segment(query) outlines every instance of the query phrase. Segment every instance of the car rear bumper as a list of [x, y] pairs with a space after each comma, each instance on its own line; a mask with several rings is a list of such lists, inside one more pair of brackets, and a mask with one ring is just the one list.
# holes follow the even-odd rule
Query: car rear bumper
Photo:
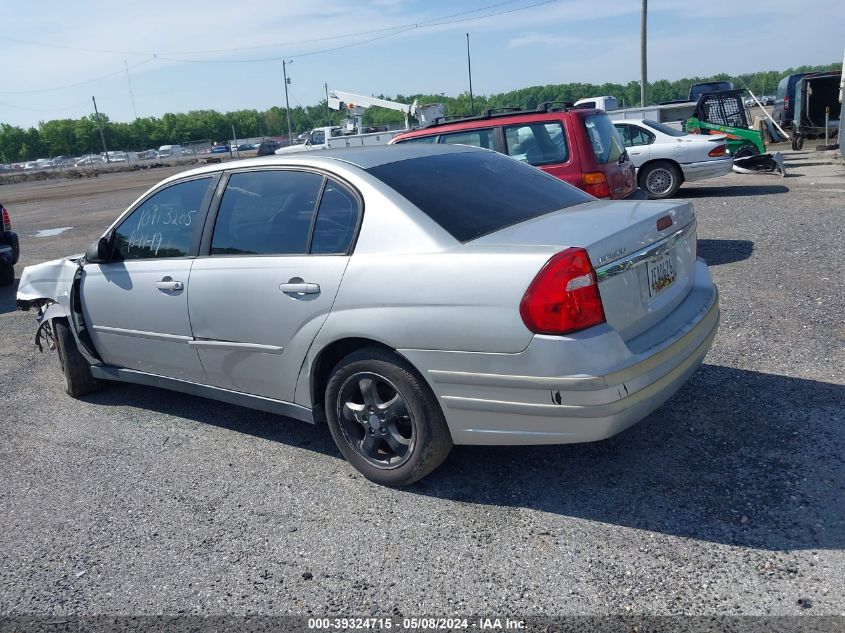
[[695, 181], [713, 178], [725, 175], [731, 172], [733, 163], [733, 157], [727, 156], [728, 157], [693, 163], [680, 164], [686, 181]]
[[486, 354], [413, 350], [400, 350], [425, 376], [442, 405], [454, 443], [508, 445], [574, 443], [605, 439], [641, 420], [671, 397], [701, 364], [714, 339], [719, 323], [718, 293], [703, 261], [698, 260], [695, 283], [687, 297], [673, 312], [651, 329], [629, 341], [625, 341], [607, 324], [567, 337], [535, 336], [528, 348], [519, 354]]

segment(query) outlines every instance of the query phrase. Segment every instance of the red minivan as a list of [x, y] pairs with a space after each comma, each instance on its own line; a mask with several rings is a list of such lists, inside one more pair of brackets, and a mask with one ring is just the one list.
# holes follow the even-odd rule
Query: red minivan
[[615, 128], [603, 110], [593, 109], [575, 109], [569, 103], [550, 102], [541, 104], [536, 110], [523, 110], [512, 108], [489, 110], [478, 116], [438, 119], [431, 125], [399, 134], [391, 140], [391, 144], [412, 142], [466, 144], [494, 150], [537, 167], [599, 198], [621, 199], [631, 197], [645, 198], [637, 188], [635, 169]]

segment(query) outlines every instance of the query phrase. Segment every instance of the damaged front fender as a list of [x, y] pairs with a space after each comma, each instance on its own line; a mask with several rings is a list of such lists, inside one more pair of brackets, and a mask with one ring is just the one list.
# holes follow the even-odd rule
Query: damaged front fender
[[64, 311], [63, 317], [69, 315], [71, 310], [70, 295], [76, 273], [82, 256], [79, 255], [25, 267], [22, 272], [17, 293], [17, 305], [19, 309], [28, 310], [32, 307], [39, 307], [47, 303], [58, 304]]

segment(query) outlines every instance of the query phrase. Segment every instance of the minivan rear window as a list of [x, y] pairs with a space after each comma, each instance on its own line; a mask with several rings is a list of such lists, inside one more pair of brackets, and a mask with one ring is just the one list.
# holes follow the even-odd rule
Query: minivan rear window
[[466, 242], [547, 213], [592, 200], [591, 196], [540, 170], [494, 152], [467, 151], [459, 153], [438, 154], [379, 165], [366, 170], [371, 174], [405, 197], [460, 242]]
[[584, 117], [584, 124], [589, 137], [596, 162], [602, 164], [617, 162], [625, 150], [620, 136], [606, 114], [601, 113]]

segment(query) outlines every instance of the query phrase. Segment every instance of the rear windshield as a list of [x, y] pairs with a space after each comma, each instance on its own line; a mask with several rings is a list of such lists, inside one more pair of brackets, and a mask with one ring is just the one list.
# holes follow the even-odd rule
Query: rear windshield
[[687, 133], [664, 124], [651, 120], [643, 120], [642, 123], [647, 126], [653, 129], [661, 132], [667, 135], [675, 137], [682, 137], [687, 135]]
[[466, 242], [521, 222], [592, 199], [589, 195], [537, 169], [497, 153], [469, 151], [460, 153], [440, 154], [379, 165], [367, 171], [406, 198], [458, 240]]
[[590, 140], [595, 160], [599, 164], [618, 162], [624, 151], [624, 145], [615, 127], [604, 113], [584, 117], [584, 124]]

